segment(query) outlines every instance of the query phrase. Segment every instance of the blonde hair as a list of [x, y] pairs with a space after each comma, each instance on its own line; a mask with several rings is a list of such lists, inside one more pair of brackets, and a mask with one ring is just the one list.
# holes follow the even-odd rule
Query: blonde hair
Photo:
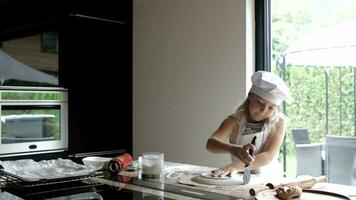
[[[280, 117], [284, 117], [286, 119], [288, 118], [282, 113], [277, 110], [279, 109], [276, 109], [271, 116], [266, 120], [268, 124], [269, 130], [269, 132], [275, 132], [277, 123], [280, 118]], [[238, 112], [242, 112], [245, 116], [249, 115], [249, 102], [250, 102], [249, 98], [247, 98], [242, 102], [244, 103], [240, 104], [236, 109], [236, 105], [234, 108], [235, 108], [233, 113], [234, 117], [235, 115], [236, 117]]]

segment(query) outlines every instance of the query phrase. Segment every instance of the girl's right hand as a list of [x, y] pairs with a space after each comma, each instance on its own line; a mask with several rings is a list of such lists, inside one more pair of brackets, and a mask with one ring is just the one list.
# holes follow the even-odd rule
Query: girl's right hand
[[232, 146], [230, 150], [230, 153], [236, 157], [241, 161], [247, 165], [250, 165], [254, 160], [254, 156], [249, 154], [249, 150], [251, 149], [251, 150], [255, 151], [255, 146], [251, 144], [247, 144], [242, 147]]

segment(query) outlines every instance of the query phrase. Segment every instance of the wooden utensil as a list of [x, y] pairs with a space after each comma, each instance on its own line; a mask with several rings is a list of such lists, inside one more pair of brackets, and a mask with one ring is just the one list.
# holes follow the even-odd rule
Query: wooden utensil
[[[303, 189], [302, 195], [297, 199], [300, 200], [313, 200], [317, 199], [330, 200], [350, 200], [350, 198], [344, 195], [336, 193], [324, 191], [315, 190], [305, 189], [304, 191]], [[275, 189], [272, 189], [268, 190], [262, 191], [257, 194], [255, 198], [258, 200], [279, 200], [279, 198], [277, 198]]]
[[255, 196], [258, 193], [266, 190], [275, 189], [281, 187], [293, 185], [299, 186], [301, 189], [305, 189], [310, 188], [316, 184], [316, 183], [325, 182], [327, 181], [327, 177], [325, 176], [321, 176], [319, 177], [312, 177], [307, 179], [299, 180], [281, 184], [276, 185], [272, 183], [267, 183], [265, 187], [256, 189], [255, 188], [251, 188], [249, 191], [249, 192], [251, 196]]

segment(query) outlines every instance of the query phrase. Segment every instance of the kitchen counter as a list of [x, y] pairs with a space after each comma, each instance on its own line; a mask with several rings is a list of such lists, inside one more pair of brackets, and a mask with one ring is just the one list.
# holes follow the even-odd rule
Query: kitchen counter
[[[214, 185], [208, 185], [196, 183], [191, 181], [192, 177], [199, 175], [203, 172], [210, 171], [213, 169], [208, 167], [177, 163], [169, 162], [165, 162], [164, 176], [160, 179], [142, 180], [140, 176], [140, 172], [130, 172], [124, 171], [119, 174], [118, 178], [99, 177], [93, 178], [99, 182], [120, 189], [125, 189], [149, 194], [159, 196], [170, 199], [249, 199], [256, 199], [248, 193], [251, 188], [258, 190], [265, 187], [266, 183], [272, 183], [276, 185], [290, 182], [296, 180], [284, 179], [267, 180], [259, 175], [252, 175], [250, 184], [244, 185], [234, 185], [230, 186]], [[323, 183], [317, 183], [310, 189], [337, 193], [347, 196], [351, 199], [356, 200], [356, 187], [322, 182]]]
[[[183, 200], [190, 199], [213, 199], [215, 200], [252, 199], [256, 198], [248, 194], [251, 187], [257, 191], [260, 189], [265, 188], [265, 184], [270, 182], [277, 184], [292, 181], [287, 179], [279, 180], [268, 180], [258, 175], [252, 175], [250, 183], [246, 185], [232, 185], [228, 186], [220, 185], [208, 185], [194, 182], [191, 179], [196, 176], [200, 176], [201, 173], [212, 170], [214, 168], [194, 165], [169, 162], [165, 162], [164, 175], [159, 179], [142, 180], [140, 171], [133, 172], [123, 171], [114, 176], [110, 175], [106, 170], [98, 176], [89, 178], [97, 184], [93, 185], [85, 185], [86, 182], [78, 187], [71, 187], [64, 189], [60, 189], [54, 193], [48, 193], [48, 186], [41, 190], [37, 190], [38, 194], [29, 198], [20, 193], [13, 191], [5, 186], [0, 193], [0, 199], [18, 200], [25, 199], [50, 199], [55, 200], [66, 199], [70, 199], [69, 197], [91, 196], [91, 199], [102, 199], [106, 200], [115, 199], [133, 199], [137, 200], [142, 199], [179, 199]], [[351, 200], [356, 200], [356, 187], [329, 183], [317, 183], [312, 188], [314, 189], [338, 193], [349, 196]]]

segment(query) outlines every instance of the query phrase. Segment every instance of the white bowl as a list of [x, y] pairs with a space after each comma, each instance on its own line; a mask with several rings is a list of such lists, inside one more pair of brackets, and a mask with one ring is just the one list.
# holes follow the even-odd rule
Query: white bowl
[[106, 169], [111, 159], [112, 158], [103, 157], [93, 156], [89, 156], [91, 157], [86, 157], [82, 159], [82, 161], [84, 164], [86, 166], [94, 168], [95, 170], [99, 170]]

